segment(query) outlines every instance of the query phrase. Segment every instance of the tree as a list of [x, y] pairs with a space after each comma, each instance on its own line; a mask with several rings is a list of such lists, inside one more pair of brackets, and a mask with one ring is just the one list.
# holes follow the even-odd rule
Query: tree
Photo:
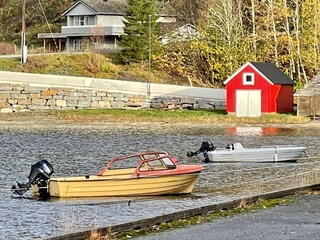
[[[26, 0], [26, 12], [27, 38], [27, 44], [31, 43], [32, 44], [41, 43], [37, 37], [38, 30], [44, 30], [48, 31], [48, 25], [45, 19], [44, 14], [45, 14], [50, 26], [54, 29], [53, 30], [58, 29], [58, 27], [65, 19], [61, 17], [61, 13], [69, 6], [75, 1], [71, 0], [50, 1], [38, 0]], [[14, 43], [18, 45], [21, 39], [20, 35], [21, 31], [21, 1], [13, 0], [0, 1], [0, 41]]]
[[121, 55], [122, 60], [126, 63], [138, 62], [142, 62], [148, 59], [150, 48], [149, 40], [149, 36], [151, 39], [152, 53], [156, 55], [159, 49], [159, 44], [157, 41], [158, 25], [156, 21], [158, 17], [158, 9], [156, 0], [128, 0], [127, 2], [125, 27], [124, 28], [124, 35], [119, 43], [122, 48]]
[[[320, 11], [320, 0], [306, 0], [301, 7], [301, 22], [300, 26], [301, 51], [302, 57], [304, 60], [305, 69], [308, 76], [313, 75], [318, 73], [320, 68], [319, 64], [320, 56], [320, 15], [319, 17]], [[303, 81], [301, 85], [305, 84]]]
[[171, 0], [166, 3], [166, 7], [169, 11], [169, 12], [172, 16], [176, 16], [177, 22], [179, 26], [184, 25], [188, 23], [195, 25], [201, 21], [204, 15], [205, 14], [209, 4], [207, 0]]

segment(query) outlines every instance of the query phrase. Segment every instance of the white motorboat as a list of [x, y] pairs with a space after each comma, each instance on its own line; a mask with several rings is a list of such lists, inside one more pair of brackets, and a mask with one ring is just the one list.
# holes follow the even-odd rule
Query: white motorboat
[[306, 148], [302, 146], [286, 145], [262, 146], [258, 148], [244, 148], [241, 143], [237, 143], [229, 144], [224, 148], [218, 148], [212, 144], [213, 143], [209, 141], [203, 142], [199, 150], [195, 152], [188, 152], [186, 156], [190, 157], [198, 155], [203, 155], [204, 161], [205, 163], [212, 162], [228, 163], [247, 162], [295, 162], [305, 154]]

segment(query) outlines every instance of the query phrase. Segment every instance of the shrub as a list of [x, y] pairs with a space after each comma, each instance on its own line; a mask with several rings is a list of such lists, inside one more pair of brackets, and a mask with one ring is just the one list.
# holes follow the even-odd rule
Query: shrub
[[16, 46], [13, 44], [2, 42], [0, 42], [0, 54], [2, 55], [6, 55], [15, 54], [16, 52]]
[[29, 57], [28, 60], [30, 64], [34, 69], [38, 69], [42, 70], [46, 68], [48, 64], [46, 58], [43, 56], [35, 56], [33, 57]]

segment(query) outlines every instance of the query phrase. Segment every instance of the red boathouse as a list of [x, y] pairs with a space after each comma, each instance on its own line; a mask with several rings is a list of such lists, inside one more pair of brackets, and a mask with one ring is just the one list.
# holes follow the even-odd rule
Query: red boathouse
[[226, 109], [228, 114], [234, 114], [238, 117], [259, 117], [263, 113], [287, 113], [293, 111], [293, 92], [294, 82], [279, 69], [274, 64], [268, 63], [248, 62], [241, 67], [231, 76], [225, 81], [227, 95], [226, 102]]

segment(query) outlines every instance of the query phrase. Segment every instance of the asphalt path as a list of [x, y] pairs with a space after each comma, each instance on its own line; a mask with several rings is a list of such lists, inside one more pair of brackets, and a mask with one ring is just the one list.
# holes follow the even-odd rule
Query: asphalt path
[[[83, 52], [60, 52], [46, 53], [45, 52], [41, 53], [30, 54], [26, 55], [29, 57], [34, 56], [53, 55], [57, 55], [62, 54], [70, 55], [70, 54], [74, 55], [79, 54], [83, 54]], [[16, 58], [20, 58], [22, 57], [21, 54], [12, 54], [8, 55], [0, 55], [0, 59], [5, 59]]]
[[217, 240], [316, 240], [320, 239], [320, 195], [297, 195], [297, 201], [288, 205], [281, 205], [271, 208], [255, 211], [257, 212], [241, 214], [230, 217], [226, 217], [207, 223], [197, 225], [193, 225], [186, 228], [177, 229], [134, 239], [143, 240], [192, 240], [199, 239], [204, 240], [208, 239]]

